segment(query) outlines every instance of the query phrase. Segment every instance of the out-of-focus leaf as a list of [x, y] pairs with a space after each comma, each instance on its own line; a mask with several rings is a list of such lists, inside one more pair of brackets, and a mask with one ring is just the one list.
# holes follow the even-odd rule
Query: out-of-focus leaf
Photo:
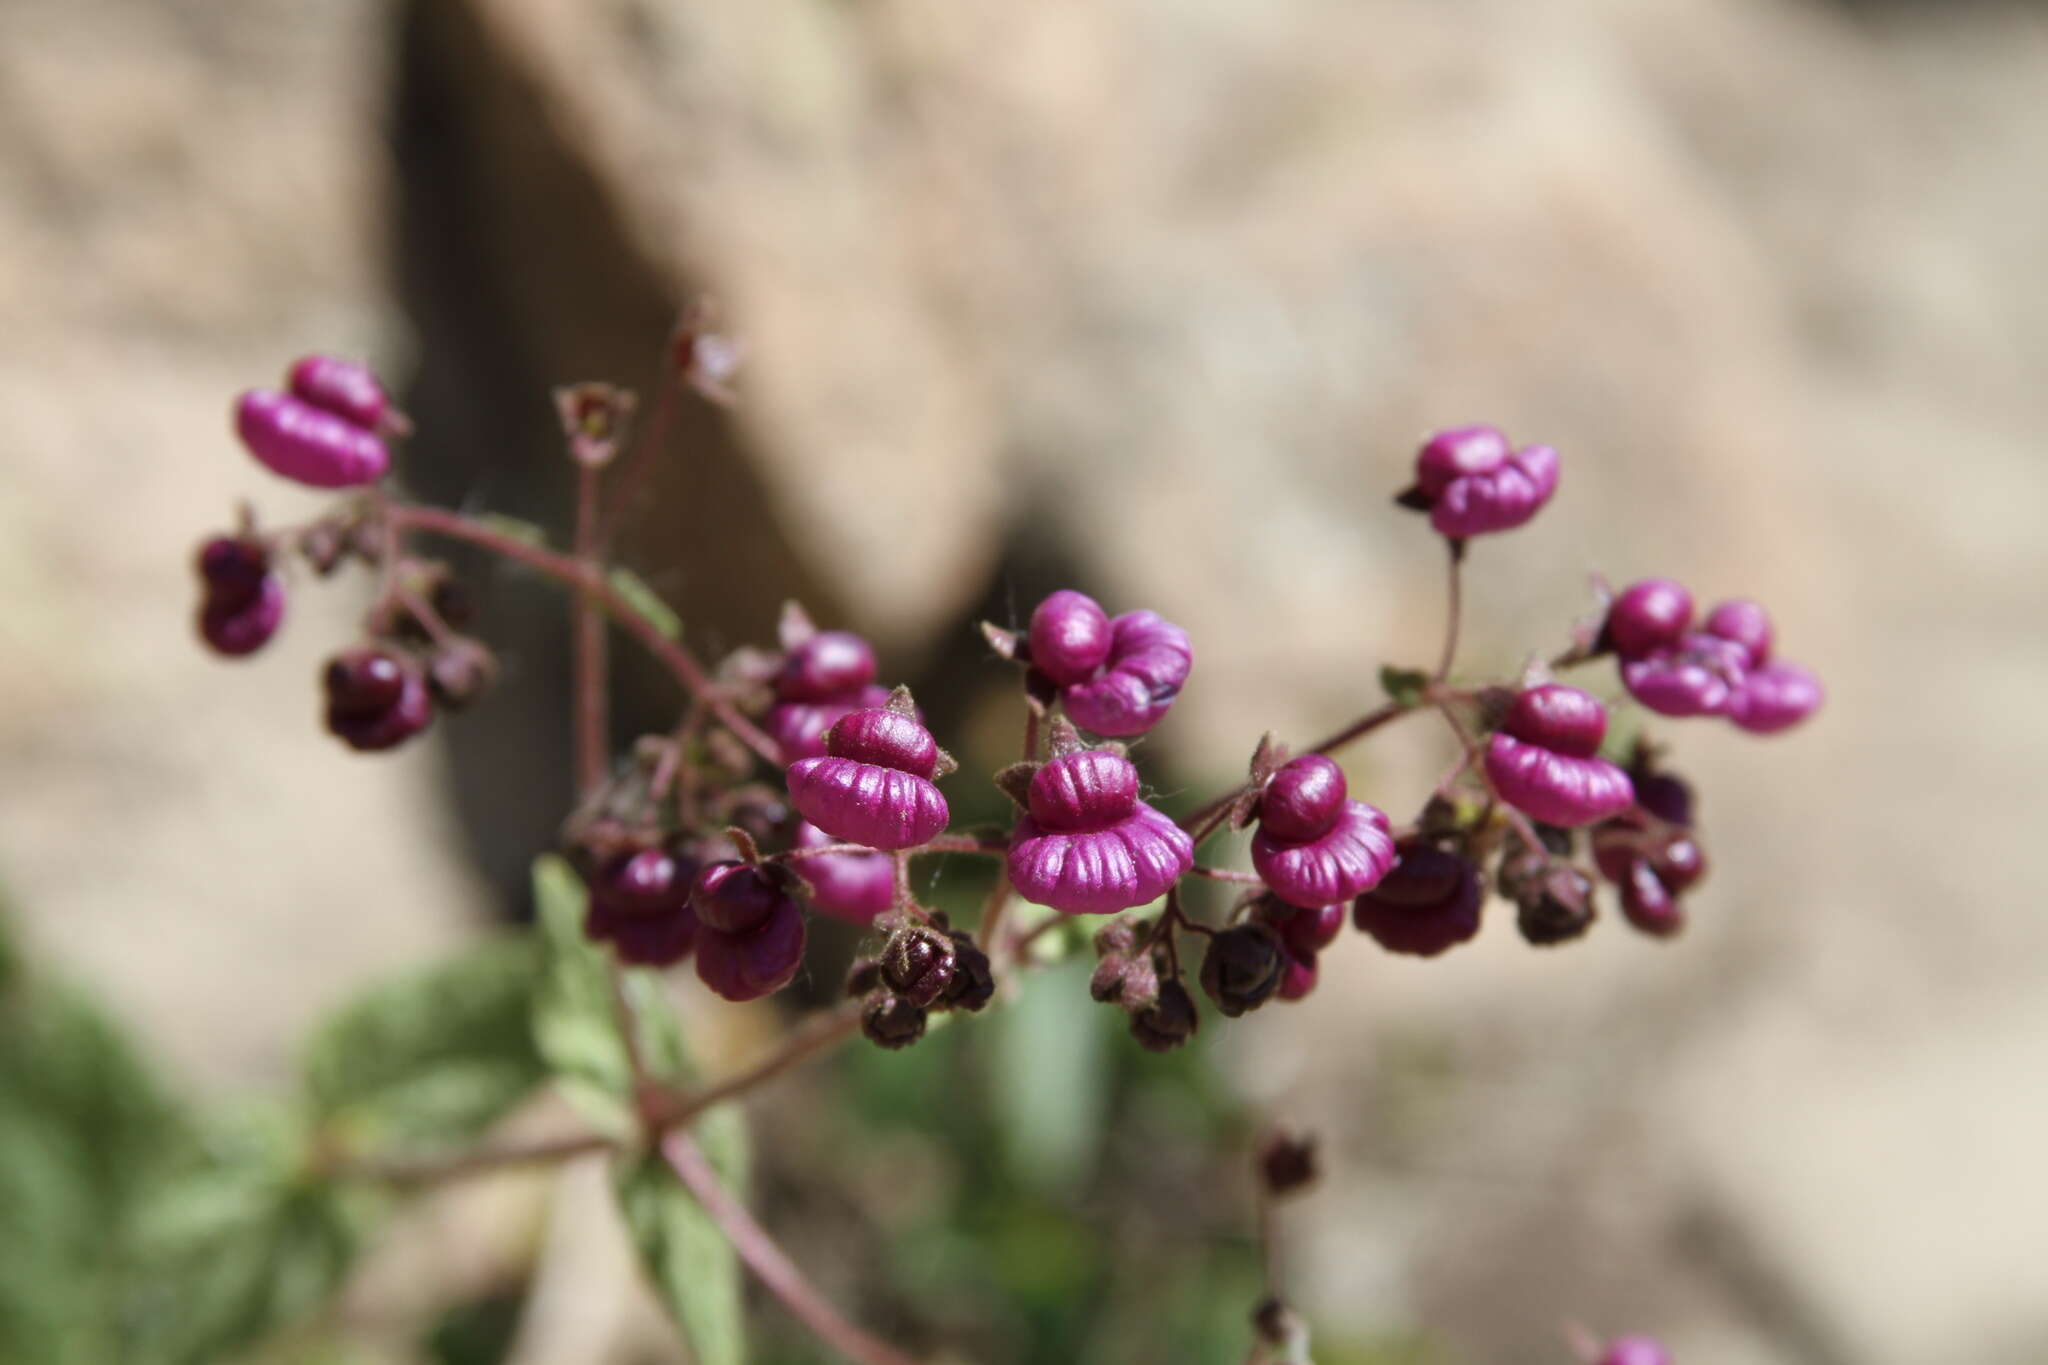
[[543, 546], [548, 542], [546, 532], [538, 525], [521, 519], [494, 512], [482, 512], [475, 515], [475, 519], [492, 530], [511, 539], [530, 545]]
[[305, 1166], [306, 1130], [298, 1117], [281, 1113], [248, 1120], [212, 1136], [187, 1166], [159, 1185], [140, 1210], [132, 1285], [124, 1303], [126, 1350], [118, 1359], [150, 1365], [211, 1365], [310, 1315], [335, 1292], [353, 1262], [382, 1199], [369, 1190], [328, 1182]]
[[380, 986], [336, 1015], [314, 1035], [305, 1058], [306, 1087], [316, 1121], [342, 1129], [354, 1146], [369, 1142], [413, 1147], [454, 1145], [474, 1137], [511, 1109], [544, 1079], [546, 1071], [529, 1024], [544, 959], [539, 943], [529, 937], [491, 941], [448, 961]]
[[672, 640], [681, 639], [682, 622], [673, 610], [646, 582], [626, 568], [614, 567], [608, 575], [611, 586], [642, 616], [655, 626], [663, 635]]
[[1089, 963], [1077, 959], [1034, 973], [1016, 1004], [992, 1021], [998, 1057], [990, 1072], [996, 1079], [992, 1098], [1007, 1160], [1025, 1183], [1042, 1191], [1067, 1187], [1084, 1178], [1096, 1159], [1104, 1126], [1108, 1080], [1106, 1038], [1099, 1009], [1076, 1008], [1075, 1001], [1086, 1003]]
[[[697, 1365], [742, 1365], [745, 1355], [742, 1271], [731, 1243], [681, 1183], [657, 1150], [622, 1159], [613, 1176], [619, 1203], [635, 1245], [659, 1295], [680, 1326]], [[706, 1131], [718, 1114], [712, 1113], [698, 1132], [714, 1167], [719, 1167], [719, 1151]], [[737, 1197], [745, 1187], [721, 1167], [720, 1173]]]

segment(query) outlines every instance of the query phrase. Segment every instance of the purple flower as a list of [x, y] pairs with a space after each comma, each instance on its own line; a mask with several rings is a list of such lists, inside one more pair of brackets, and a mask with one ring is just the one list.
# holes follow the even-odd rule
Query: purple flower
[[1339, 902], [1315, 908], [1298, 907], [1273, 895], [1262, 899], [1252, 912], [1255, 919], [1271, 927], [1289, 952], [1299, 957], [1311, 958], [1334, 942], [1341, 933], [1346, 919], [1346, 904]]
[[1030, 663], [1057, 685], [1064, 687], [1091, 679], [1108, 657], [1112, 646], [1112, 622], [1096, 600], [1073, 589], [1056, 591], [1041, 602], [1032, 614], [1028, 634]]
[[834, 724], [855, 710], [881, 707], [887, 704], [889, 692], [880, 686], [868, 684], [841, 698], [818, 701], [780, 701], [770, 707], [764, 718], [764, 728], [778, 746], [785, 762], [825, 755], [825, 736]]
[[745, 932], [725, 932], [700, 926], [696, 951], [696, 970], [701, 981], [715, 993], [732, 1002], [742, 1002], [771, 994], [790, 984], [801, 965], [806, 939], [805, 922], [796, 901], [785, 896], [759, 925]]
[[876, 679], [877, 663], [871, 644], [855, 633], [838, 630], [817, 631], [788, 651], [775, 683], [778, 700], [801, 702], [829, 702], [862, 692]]
[[[1163, 719], [1192, 669], [1192, 647], [1186, 632], [1146, 609], [1120, 615], [1111, 621], [1108, 650], [1101, 663], [1089, 676], [1064, 686], [1061, 696], [1066, 712], [1076, 724], [1096, 734], [1111, 737], [1128, 737], [1144, 733]], [[1062, 664], [1074, 663], [1082, 653], [1053, 651]]]
[[300, 483], [322, 488], [341, 488], [375, 483], [390, 467], [389, 449], [376, 433], [294, 395], [258, 389], [241, 395], [236, 408], [236, 429], [245, 446], [271, 471]]
[[361, 648], [347, 651], [330, 661], [323, 673], [327, 729], [353, 748], [365, 752], [390, 749], [423, 730], [432, 718], [430, 689], [419, 671], [380, 649]]
[[1403, 497], [1410, 505], [1430, 511], [1433, 528], [1448, 538], [1459, 539], [1517, 528], [1531, 519], [1553, 495], [1559, 480], [1559, 460], [1554, 448], [1536, 444], [1514, 452], [1500, 430], [1484, 425], [1444, 430], [1433, 435], [1417, 453], [1415, 486]]
[[1313, 909], [1346, 901], [1377, 884], [1394, 862], [1394, 845], [1387, 816], [1367, 803], [1347, 799], [1347, 788], [1341, 769], [1329, 758], [1312, 753], [1289, 761], [1271, 778], [1261, 801], [1260, 828], [1250, 845], [1255, 870], [1276, 896], [1292, 905]]
[[1606, 710], [1595, 698], [1575, 688], [1553, 683], [1527, 689], [1515, 697], [1500, 728], [1489, 741], [1484, 761], [1489, 781], [1503, 800], [1536, 819], [1556, 826], [1575, 826], [1616, 815], [1635, 802], [1629, 779], [1619, 767], [1595, 756], [1606, 729]]
[[1824, 700], [1824, 689], [1817, 677], [1800, 665], [1787, 661], [1776, 661], [1750, 672], [1729, 702], [1728, 713], [1736, 725], [1755, 733], [1775, 733], [1798, 723], [1817, 710]]
[[927, 730], [913, 717], [883, 707], [854, 710], [834, 724], [827, 736], [827, 755], [797, 760], [787, 771], [792, 803], [805, 819], [834, 838], [880, 849], [902, 849], [924, 844], [944, 829], [949, 818], [948, 804], [931, 780], [938, 767], [939, 749]]
[[1394, 866], [1375, 888], [1358, 897], [1352, 907], [1353, 922], [1390, 952], [1432, 957], [1475, 936], [1480, 926], [1483, 895], [1477, 870], [1467, 858], [1413, 838], [1400, 842]]
[[1684, 586], [1671, 579], [1653, 578], [1634, 583], [1616, 597], [1609, 610], [1603, 632], [1607, 644], [1626, 661], [1675, 645], [1690, 626], [1694, 613], [1693, 597]]
[[268, 549], [258, 540], [224, 536], [211, 539], [201, 549], [197, 566], [205, 591], [198, 616], [198, 631], [205, 642], [218, 653], [232, 657], [247, 656], [263, 646], [276, 633], [284, 615], [286, 596], [283, 581], [271, 570]]
[[387, 396], [372, 370], [358, 362], [317, 354], [300, 358], [288, 372], [287, 383], [292, 394], [307, 403], [331, 413], [366, 431], [377, 432], [385, 426], [390, 410]]
[[[895, 893], [893, 860], [881, 853], [834, 853], [794, 859], [789, 864], [810, 887], [811, 903], [820, 912], [854, 924], [867, 925], [892, 905]], [[799, 849], [827, 846], [838, 841], [807, 821], [798, 822], [793, 845]]]
[[1706, 632], [1738, 644], [1744, 651], [1746, 665], [1761, 666], [1770, 660], [1773, 644], [1773, 628], [1767, 613], [1759, 603], [1745, 599], [1733, 599], [1716, 605], [1710, 612], [1703, 627]]
[[1165, 893], [1193, 864], [1191, 837], [1166, 816], [1137, 798], [1137, 772], [1128, 759], [1110, 750], [1094, 750], [1056, 757], [1032, 775], [1026, 812], [1019, 817], [1007, 860], [1013, 885], [1025, 899], [1071, 914], [1108, 913], [1147, 903]]
[[1277, 998], [1289, 1002], [1299, 1001], [1311, 993], [1318, 982], [1318, 954], [1299, 954], [1289, 950], [1287, 954], [1286, 966], [1276, 993]]
[[731, 934], [745, 934], [757, 929], [787, 905], [793, 905], [789, 875], [778, 866], [768, 864], [756, 865], [730, 859], [711, 862], [699, 870], [688, 888], [690, 906], [704, 929]]
[[1725, 714], [1747, 675], [1748, 657], [1742, 644], [1703, 631], [1686, 634], [1675, 644], [1623, 662], [1620, 669], [1624, 686], [1639, 703], [1660, 714], [1676, 717]]
[[695, 864], [661, 848], [626, 849], [613, 857], [592, 880], [584, 928], [591, 941], [611, 941], [620, 960], [633, 964], [661, 967], [671, 965], [691, 953], [698, 931], [698, 922], [689, 902]]

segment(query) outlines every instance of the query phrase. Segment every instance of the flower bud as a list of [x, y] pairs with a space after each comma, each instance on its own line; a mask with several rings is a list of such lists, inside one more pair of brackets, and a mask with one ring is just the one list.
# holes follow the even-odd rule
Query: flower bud
[[391, 415], [388, 398], [374, 372], [361, 363], [315, 353], [298, 359], [287, 374], [287, 385], [293, 396], [337, 416], [366, 431], [377, 432]]
[[1632, 584], [1612, 602], [1604, 627], [1604, 641], [1623, 659], [1635, 658], [1676, 643], [1690, 625], [1695, 611], [1691, 593], [1682, 585], [1671, 579], [1653, 578]]
[[1255, 1156], [1262, 1187], [1268, 1196], [1278, 1198], [1294, 1193], [1313, 1183], [1319, 1176], [1318, 1143], [1313, 1135], [1299, 1135], [1275, 1128], [1262, 1138]]
[[1536, 445], [1513, 451], [1503, 433], [1489, 426], [1472, 426], [1439, 431], [1425, 443], [1416, 457], [1416, 483], [1403, 504], [1430, 511], [1432, 526], [1442, 535], [1455, 540], [1517, 528], [1531, 519], [1554, 494], [1559, 480], [1559, 459], [1552, 447]]
[[1412, 838], [1399, 843], [1397, 861], [1387, 876], [1372, 890], [1357, 898], [1353, 906], [1353, 919], [1358, 928], [1370, 934], [1388, 951], [1430, 957], [1475, 936], [1480, 926], [1483, 895], [1477, 868], [1467, 859], [1435, 845]]
[[937, 1006], [976, 1013], [988, 1004], [995, 992], [995, 983], [989, 958], [967, 932], [949, 931], [954, 947], [954, 969], [952, 978]]
[[1111, 620], [1095, 600], [1075, 590], [1060, 590], [1045, 598], [1032, 613], [1028, 634], [1031, 665], [1062, 687], [1090, 679], [1109, 657], [1112, 639]]
[[[730, 1001], [741, 1002], [771, 994], [790, 984], [801, 964], [805, 943], [805, 923], [797, 903], [785, 896], [766, 920], [747, 933], [728, 933], [700, 924], [695, 964], [700, 980], [715, 993]], [[698, 904], [694, 889], [691, 903]]]
[[1185, 986], [1177, 977], [1159, 983], [1156, 1000], [1148, 1007], [1133, 1011], [1129, 1030], [1142, 1047], [1152, 1052], [1166, 1052], [1182, 1046], [1193, 1037], [1198, 1028], [1198, 1018], [1194, 1003]]
[[926, 1009], [887, 992], [877, 992], [867, 998], [863, 1005], [861, 1017], [862, 1033], [872, 1042], [885, 1049], [898, 1050], [917, 1042], [926, 1031], [928, 1016]]
[[424, 730], [432, 716], [430, 691], [416, 670], [390, 653], [372, 648], [357, 648], [334, 657], [323, 671], [327, 729], [355, 750], [369, 752], [392, 748]]
[[1583, 873], [1568, 865], [1552, 862], [1541, 874], [1522, 880], [1516, 893], [1518, 911], [1517, 926], [1525, 940], [1534, 946], [1550, 946], [1577, 938], [1589, 929], [1596, 915], [1591, 898], [1592, 882]]
[[375, 433], [329, 411], [314, 406], [295, 396], [266, 390], [254, 390], [242, 395], [235, 410], [236, 431], [247, 449], [275, 473], [302, 484], [322, 488], [344, 488], [374, 483], [388, 472], [391, 457], [385, 443]]
[[930, 1007], [948, 991], [955, 977], [956, 953], [954, 942], [949, 935], [929, 928], [906, 927], [890, 935], [882, 956], [883, 979], [887, 986], [908, 1002], [921, 1008]]
[[1620, 813], [1634, 803], [1633, 789], [1624, 771], [1595, 755], [1606, 730], [1606, 709], [1586, 692], [1558, 684], [1545, 684], [1521, 692], [1509, 707], [1501, 727], [1489, 740], [1484, 758], [1487, 777], [1502, 799], [1540, 821], [1563, 827], [1582, 825]]
[[701, 923], [709, 929], [733, 935], [753, 932], [786, 907], [795, 907], [781, 869], [765, 865], [750, 865], [733, 859], [710, 863], [698, 872], [689, 893], [691, 905]]
[[1264, 924], [1249, 922], [1218, 931], [1209, 937], [1199, 978], [1204, 991], [1226, 1017], [1238, 1017], [1265, 1003], [1279, 988], [1287, 965], [1278, 935]]

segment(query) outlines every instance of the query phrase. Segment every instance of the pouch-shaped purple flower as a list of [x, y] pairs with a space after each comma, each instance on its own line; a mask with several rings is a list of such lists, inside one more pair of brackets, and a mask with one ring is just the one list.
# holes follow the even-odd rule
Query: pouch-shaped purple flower
[[1725, 714], [1748, 673], [1749, 659], [1742, 644], [1702, 631], [1685, 634], [1677, 643], [1623, 662], [1620, 671], [1624, 686], [1639, 703], [1660, 714], [1675, 717]]
[[1825, 699], [1824, 688], [1816, 676], [1800, 665], [1787, 661], [1775, 661], [1749, 672], [1728, 704], [1728, 716], [1741, 728], [1756, 733], [1775, 733], [1798, 723], [1818, 709]]
[[1058, 686], [1062, 687], [1090, 680], [1109, 657], [1113, 632], [1111, 620], [1094, 599], [1078, 591], [1064, 588], [1049, 595], [1034, 609], [1027, 632], [1030, 663]]
[[254, 390], [243, 394], [237, 402], [235, 417], [237, 433], [253, 455], [273, 472], [302, 484], [323, 488], [341, 488], [375, 483], [390, 467], [390, 452], [382, 439], [373, 431], [294, 395], [267, 390]]
[[1376, 887], [1357, 898], [1352, 907], [1353, 922], [1389, 952], [1429, 957], [1474, 937], [1480, 926], [1483, 895], [1477, 868], [1467, 859], [1432, 844], [1409, 838], [1398, 845], [1395, 865]]
[[214, 651], [230, 657], [247, 656], [262, 647], [275, 633], [283, 618], [287, 599], [282, 579], [272, 571], [267, 547], [254, 540], [223, 536], [210, 539], [202, 548], [197, 565], [204, 591], [198, 618], [199, 634]]
[[744, 1002], [779, 991], [793, 980], [802, 962], [806, 938], [804, 918], [795, 900], [785, 898], [762, 923], [747, 932], [729, 933], [700, 926], [696, 952], [696, 970], [701, 981], [715, 993], [732, 1002]]
[[1110, 750], [1089, 750], [1053, 758], [1033, 775], [1027, 794], [1028, 802], [1013, 834], [1007, 861], [1012, 883], [1023, 898], [1071, 914], [1110, 913], [1146, 903], [1164, 894], [1193, 864], [1193, 845], [1189, 835], [1163, 814], [1138, 798], [1138, 772], [1128, 759]]
[[770, 707], [764, 718], [764, 729], [777, 744], [785, 763], [824, 755], [826, 751], [825, 736], [834, 724], [855, 710], [884, 707], [890, 693], [879, 685], [867, 684], [836, 698], [814, 701], [799, 700], [779, 701]]
[[889, 692], [875, 684], [876, 660], [872, 647], [861, 636], [845, 630], [813, 631], [790, 646], [774, 679], [775, 701], [763, 718], [764, 729], [777, 742], [784, 764], [826, 753], [824, 738], [830, 727], [854, 710], [886, 705]]
[[1349, 900], [1378, 883], [1394, 862], [1395, 850], [1387, 816], [1366, 803], [1348, 799], [1348, 789], [1341, 769], [1324, 755], [1310, 754], [1289, 761], [1270, 779], [1260, 801], [1260, 829], [1251, 842], [1254, 869], [1276, 896], [1292, 905], [1313, 909]]
[[305, 402], [332, 413], [365, 430], [375, 432], [383, 428], [390, 414], [389, 399], [375, 375], [367, 366], [346, 359], [316, 354], [303, 357], [293, 365], [286, 378], [291, 393]]
[[[894, 861], [882, 853], [834, 853], [793, 859], [789, 864], [810, 887], [811, 904], [820, 912], [854, 924], [867, 925], [894, 903]], [[792, 841], [797, 849], [817, 848], [840, 842], [807, 821], [799, 821]]]
[[1164, 718], [1192, 670], [1192, 646], [1186, 631], [1146, 609], [1120, 615], [1110, 622], [1110, 645], [1100, 667], [1090, 677], [1065, 686], [1060, 696], [1067, 714], [1081, 728], [1106, 737], [1127, 737], [1145, 733]]
[[1561, 470], [1555, 449], [1537, 444], [1514, 451], [1499, 429], [1482, 425], [1444, 430], [1433, 435], [1418, 452], [1412, 505], [1428, 508], [1434, 529], [1448, 538], [1459, 539], [1513, 529], [1527, 523], [1555, 493]]
[[1597, 699], [1578, 689], [1553, 683], [1527, 689], [1514, 698], [1499, 730], [1489, 739], [1484, 761], [1488, 777], [1500, 798], [1538, 820], [1566, 828], [1617, 815], [1634, 804], [1633, 788], [1621, 768], [1596, 756], [1607, 727], [1606, 710]]
[[1675, 645], [1693, 623], [1694, 603], [1689, 590], [1674, 580], [1653, 577], [1630, 585], [1612, 601], [1603, 629], [1604, 640], [1624, 661]]
[[826, 756], [800, 759], [788, 768], [787, 778], [793, 805], [808, 821], [836, 839], [891, 851], [926, 843], [944, 829], [949, 818], [948, 805], [932, 780], [941, 754], [930, 733], [913, 717], [885, 707], [854, 710], [833, 725], [826, 738]]
[[328, 730], [357, 751], [374, 752], [392, 748], [422, 731], [432, 718], [432, 699], [427, 683], [418, 670], [383, 650], [361, 648], [343, 652], [328, 663], [322, 676], [326, 707], [325, 719]]

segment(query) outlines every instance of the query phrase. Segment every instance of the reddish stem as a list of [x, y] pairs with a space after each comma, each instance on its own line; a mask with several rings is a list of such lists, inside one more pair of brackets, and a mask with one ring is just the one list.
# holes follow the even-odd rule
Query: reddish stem
[[1462, 615], [1462, 566], [1466, 542], [1461, 539], [1447, 539], [1448, 555], [1448, 601], [1445, 634], [1438, 666], [1432, 680], [1440, 684], [1448, 677], [1454, 658], [1461, 631]]
[[[574, 735], [579, 791], [587, 797], [603, 784], [609, 764], [608, 659], [605, 622], [593, 595], [587, 588], [576, 593], [572, 599]], [[596, 525], [599, 496], [599, 470], [591, 464], [579, 466], [575, 538], [576, 556], [587, 579], [602, 577], [602, 562], [599, 556]]]
[[846, 1318], [818, 1292], [777, 1243], [725, 1187], [698, 1145], [684, 1133], [671, 1133], [662, 1144], [663, 1154], [679, 1179], [721, 1229], [741, 1259], [768, 1290], [826, 1346], [860, 1365], [917, 1365], [913, 1358], [864, 1331]]
[[389, 509], [390, 523], [461, 540], [527, 566], [570, 587], [589, 592], [604, 610], [670, 670], [686, 691], [705, 705], [730, 732], [771, 765], [781, 765], [777, 744], [737, 710], [687, 648], [667, 636], [608, 581], [600, 571], [588, 570], [576, 559], [474, 521], [458, 513], [439, 508], [411, 505]]
[[1189, 869], [1189, 875], [1218, 881], [1251, 885], [1263, 885], [1263, 879], [1253, 873], [1194, 864]]

